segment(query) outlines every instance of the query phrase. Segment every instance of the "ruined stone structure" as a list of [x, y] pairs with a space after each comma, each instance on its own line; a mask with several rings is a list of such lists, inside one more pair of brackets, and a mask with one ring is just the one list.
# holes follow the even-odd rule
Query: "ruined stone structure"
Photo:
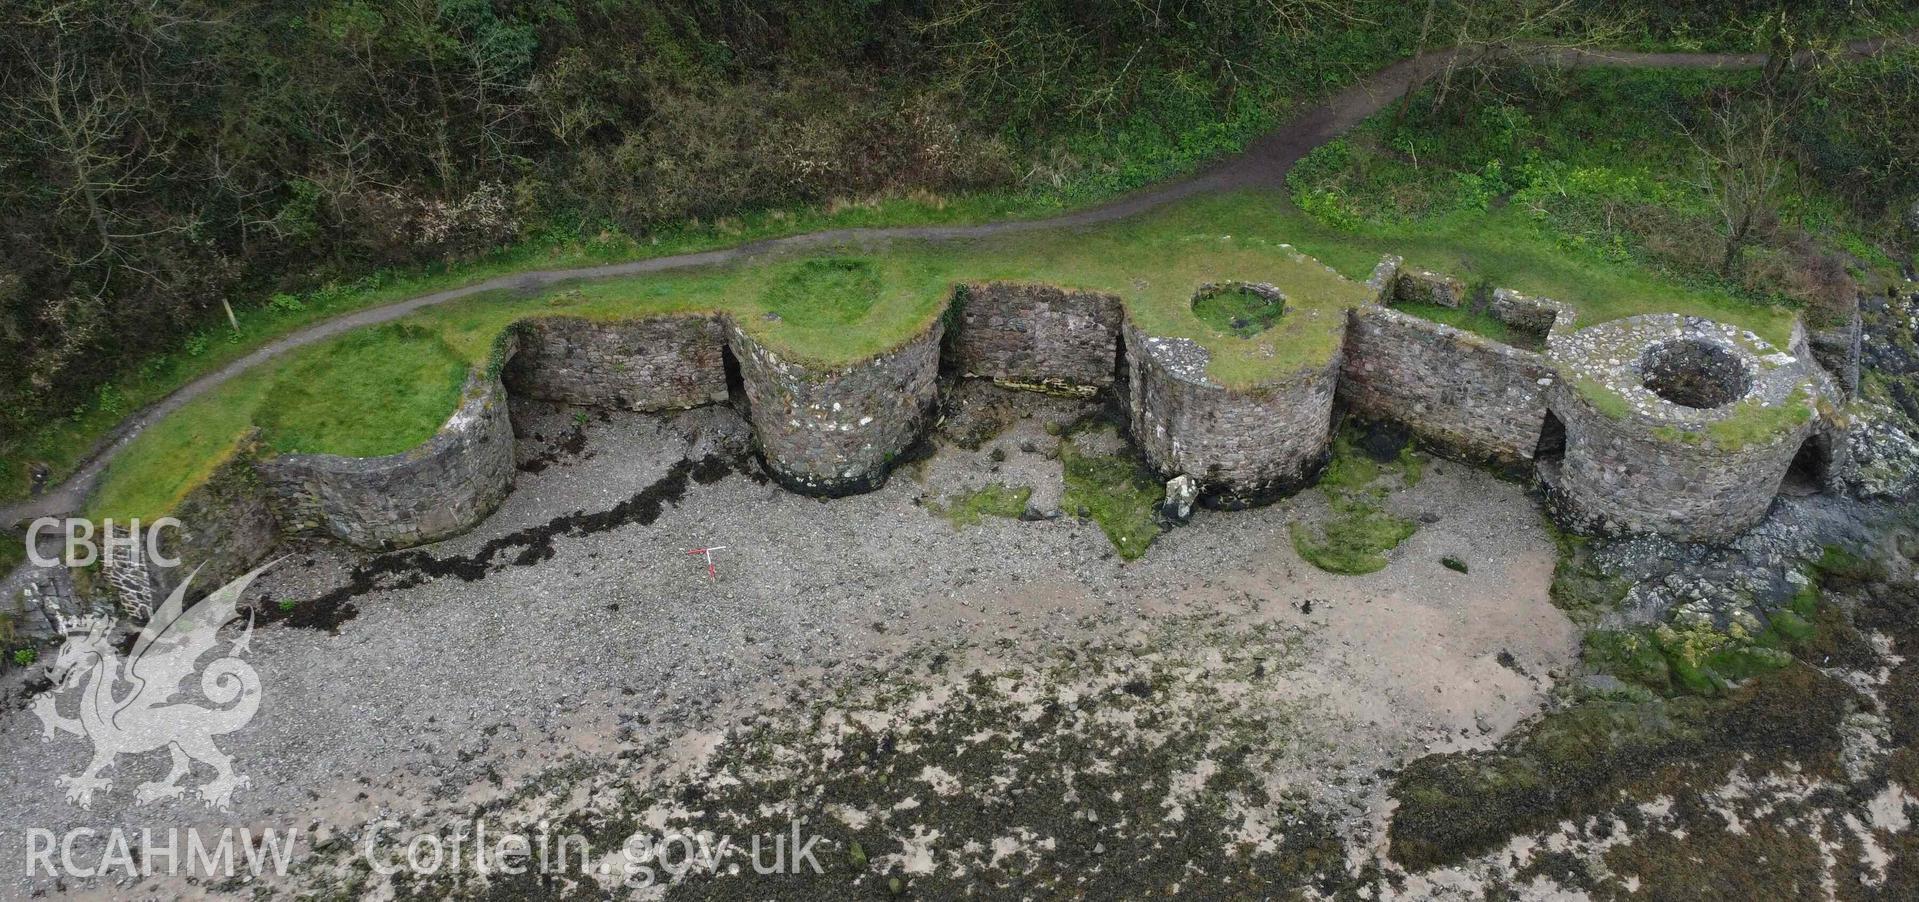
[[954, 366], [961, 375], [990, 379], [1014, 387], [1033, 387], [1087, 395], [1114, 384], [1122, 309], [1120, 299], [1109, 295], [1067, 290], [1045, 285], [993, 282], [963, 285], [956, 294], [957, 325], [949, 337]]
[[248, 448], [242, 448], [181, 502], [171, 514], [182, 524], [180, 530], [163, 530], [160, 534], [161, 550], [167, 558], [181, 560], [181, 568], [155, 568], [136, 561], [155, 598], [163, 601], [186, 575], [199, 567], [194, 587], [200, 592], [211, 590], [243, 574], [266, 558], [279, 541], [278, 524]]
[[1131, 433], [1149, 462], [1167, 475], [1188, 475], [1199, 481], [1203, 499], [1215, 506], [1229, 508], [1258, 503], [1302, 486], [1314, 477], [1329, 455], [1334, 418], [1333, 405], [1341, 355], [1250, 388], [1232, 390], [1207, 375], [1210, 354], [1193, 339], [1149, 337], [1128, 322], [1124, 330]]
[[504, 384], [512, 396], [626, 410], [653, 411], [693, 407], [727, 400], [728, 387], [724, 361], [726, 338], [724, 322], [715, 315], [653, 317], [636, 321], [605, 322], [569, 317], [538, 318], [519, 324], [518, 349], [501, 373]]
[[[1348, 328], [1340, 394], [1348, 409], [1364, 417], [1391, 420], [1405, 424], [1423, 438], [1458, 455], [1513, 466], [1531, 462], [1545, 416], [1547, 390], [1556, 377], [1554, 367], [1542, 352], [1510, 346], [1451, 326], [1432, 322], [1384, 306], [1372, 305], [1354, 309]], [[1571, 328], [1572, 312], [1557, 305], [1502, 291], [1496, 294], [1488, 312], [1522, 334], [1537, 334], [1541, 346], [1549, 332]], [[1397, 291], [1387, 301], [1406, 296]]]
[[1540, 471], [1559, 518], [1578, 529], [1607, 532], [1653, 532], [1684, 540], [1709, 540], [1733, 537], [1764, 517], [1797, 455], [1819, 426], [1817, 403], [1824, 391], [1809, 361], [1777, 350], [1752, 333], [1699, 318], [1654, 313], [1610, 322], [1579, 331], [1553, 348], [1568, 377], [1550, 393], [1548, 406], [1564, 436], [1563, 461], [1547, 461]]
[[510, 489], [514, 473], [513, 437], [504, 389], [496, 376], [477, 376], [471, 379], [454, 414], [431, 440], [409, 451], [381, 457], [353, 458], [327, 454], [290, 454], [260, 459], [256, 465], [281, 528], [285, 533], [327, 535], [359, 547], [373, 549], [408, 547], [464, 532], [492, 512]]
[[[1291, 371], [1245, 387], [1227, 387], [1208, 374], [1209, 351], [1192, 339], [1149, 335], [1128, 319], [1118, 298], [1039, 285], [984, 283], [958, 289], [955, 309], [892, 350], [848, 364], [819, 367], [774, 348], [723, 316], [699, 314], [614, 322], [549, 317], [520, 324], [503, 336], [492, 365], [471, 379], [456, 411], [433, 438], [408, 452], [370, 459], [311, 454], [264, 456], [248, 442], [172, 511], [187, 526], [167, 550], [187, 563], [175, 573], [151, 573], [134, 560], [104, 568], [124, 597], [160, 598], [195, 565], [208, 589], [255, 567], [284, 535], [323, 535], [367, 549], [399, 548], [446, 538], [481, 522], [510, 490], [515, 472], [507, 394], [581, 405], [655, 411], [743, 399], [766, 468], [791, 490], [831, 496], [878, 488], [897, 459], [921, 439], [936, 400], [943, 352], [955, 373], [1037, 390], [1117, 391], [1128, 411], [1130, 431], [1146, 460], [1170, 480], [1168, 510], [1184, 516], [1195, 497], [1217, 508], [1258, 503], [1310, 483], [1327, 457], [1340, 406], [1360, 416], [1394, 420], [1451, 454], [1536, 470], [1555, 514], [1568, 528], [1605, 532], [1644, 531], [1690, 540], [1730, 539], [1762, 518], [1789, 473], [1836, 487], [1848, 444], [1831, 412], [1850, 389], [1859, 364], [1857, 321], [1813, 334], [1798, 329], [1786, 352], [1731, 326], [1675, 315], [1644, 315], [1576, 330], [1569, 308], [1503, 290], [1471, 296], [1456, 278], [1402, 270], [1388, 257], [1368, 280], [1376, 301], [1349, 311], [1336, 349]], [[1464, 306], [1499, 321], [1510, 344], [1394, 309], [1406, 303]], [[70, 609], [72, 583], [35, 577], [31, 594], [15, 588], [7, 596]], [[1270, 294], [1278, 309], [1250, 328], [1292, 329], [1277, 288], [1228, 282], [1197, 287], [1196, 299], [1222, 287]]]
[[918, 440], [937, 397], [939, 355], [945, 320], [938, 319], [898, 349], [847, 366], [814, 366], [772, 350], [735, 324], [728, 335], [739, 365], [751, 421], [764, 463], [779, 482], [804, 493], [832, 496], [868, 491], [884, 483], [892, 461]]

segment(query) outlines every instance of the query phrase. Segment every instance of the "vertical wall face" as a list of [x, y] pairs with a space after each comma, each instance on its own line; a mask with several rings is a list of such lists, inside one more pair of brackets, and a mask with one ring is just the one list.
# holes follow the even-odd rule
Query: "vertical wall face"
[[356, 546], [375, 549], [405, 547], [439, 540], [467, 530], [491, 513], [510, 490], [515, 471], [512, 433], [504, 390], [497, 378], [480, 377], [470, 385], [455, 413], [432, 439], [409, 452], [377, 458], [352, 458], [322, 454], [291, 454], [260, 460], [257, 466], [282, 529], [289, 534], [310, 533], [329, 535]]
[[1129, 323], [1124, 329], [1130, 387], [1129, 414], [1135, 440], [1150, 463], [1166, 475], [1183, 474], [1197, 478], [1209, 503], [1228, 508], [1250, 505], [1299, 488], [1312, 479], [1327, 457], [1331, 441], [1334, 396], [1340, 369], [1340, 356], [1253, 389], [1233, 390], [1215, 383], [1205, 374], [1209, 354], [1193, 340], [1146, 337]]
[[251, 453], [243, 449], [213, 474], [207, 482], [187, 495], [170, 515], [181, 521], [180, 531], [162, 531], [162, 549], [167, 557], [181, 560], [180, 566], [154, 573], [152, 582], [157, 600], [162, 600], [197, 567], [200, 571], [193, 581], [195, 597], [237, 578], [264, 560], [279, 540], [276, 521], [269, 503], [266, 489], [254, 468]]
[[949, 345], [957, 368], [963, 374], [1019, 385], [1068, 390], [1095, 390], [1110, 386], [1114, 380], [1122, 309], [1119, 299], [1108, 295], [1065, 290], [1045, 285], [994, 282], [964, 285], [958, 294], [959, 320]]
[[942, 319], [897, 350], [844, 367], [814, 367], [780, 356], [734, 324], [728, 337], [739, 366], [755, 435], [768, 470], [787, 487], [808, 494], [835, 496], [872, 490], [883, 484], [893, 460], [918, 440], [937, 397], [939, 354], [944, 325]]
[[[1810, 406], [1820, 390], [1807, 361], [1779, 353], [1749, 333], [1699, 319], [1672, 315], [1648, 315], [1613, 321], [1580, 331], [1554, 349], [1569, 378], [1554, 384], [1547, 402], [1566, 430], [1565, 455], [1555, 469], [1541, 468], [1555, 516], [1570, 529], [1603, 533], [1649, 532], [1687, 541], [1719, 541], [1734, 537], [1763, 519], [1804, 441], [1820, 425]], [[1611, 408], [1602, 411], [1594, 392]]]
[[645, 411], [685, 408], [727, 400], [727, 386], [723, 358], [725, 327], [717, 316], [660, 317], [626, 322], [600, 322], [568, 317], [540, 318], [519, 325], [519, 349], [501, 375], [512, 396], [589, 406]]
[[1733, 450], [1686, 442], [1610, 418], [1595, 408], [1572, 387], [1554, 386], [1552, 408], [1566, 428], [1566, 452], [1558, 473], [1549, 483], [1555, 516], [1577, 531], [1614, 534], [1648, 532], [1686, 541], [1717, 541], [1737, 536], [1764, 518], [1804, 437], [1799, 431], [1766, 443]]
[[[162, 529], [156, 537], [145, 529], [133, 534], [114, 525], [113, 534], [127, 541], [102, 548], [100, 575], [127, 612], [143, 620], [191, 575], [195, 579], [187, 600], [192, 602], [253, 568], [268, 556], [280, 538], [265, 488], [254, 469], [252, 448], [244, 445], [203, 483], [184, 497], [168, 516], [180, 521], [177, 529]], [[150, 543], [157, 542], [162, 557], [180, 562], [173, 566], [163, 566], [149, 558]]]
[[1503, 345], [1473, 334], [1381, 307], [1355, 308], [1349, 324], [1340, 393], [1350, 409], [1359, 415], [1393, 420], [1404, 424], [1419, 435], [1470, 456], [1512, 465], [1532, 459], [1546, 411], [1546, 388], [1554, 373], [1541, 355]]

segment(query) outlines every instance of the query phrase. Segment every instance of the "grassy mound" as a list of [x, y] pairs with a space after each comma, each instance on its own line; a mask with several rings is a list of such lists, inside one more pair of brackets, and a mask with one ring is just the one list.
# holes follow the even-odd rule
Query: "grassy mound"
[[839, 257], [803, 261], [785, 269], [766, 290], [762, 303], [767, 311], [797, 325], [811, 327], [850, 325], [864, 317], [872, 308], [879, 294], [880, 280], [870, 261]]
[[[326, 346], [320, 353], [305, 355], [281, 372], [254, 418], [267, 448], [284, 453], [321, 451], [348, 456], [367, 457], [401, 453], [431, 438], [458, 402], [469, 366], [437, 334], [417, 325], [395, 324], [350, 334]], [[340, 394], [361, 398], [380, 397], [380, 403], [350, 410], [336, 400]]]

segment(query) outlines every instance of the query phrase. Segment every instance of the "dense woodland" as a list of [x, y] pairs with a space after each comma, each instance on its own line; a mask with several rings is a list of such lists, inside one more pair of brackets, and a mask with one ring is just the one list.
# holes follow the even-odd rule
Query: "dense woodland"
[[[276, 0], [18, 0], [0, 14], [0, 435], [116, 403], [101, 386], [159, 355], [189, 355], [222, 335], [231, 312], [376, 270], [465, 260], [516, 243], [631, 235], [758, 210], [918, 192], [930, 196], [985, 190], [1084, 200], [1162, 176], [1229, 149], [1326, 90], [1421, 48], [1465, 43], [1488, 51], [1530, 42], [1723, 49], [1809, 46], [1905, 20], [1907, 4], [1838, 0], [1779, 4], [1757, 0], [1641, 4], [1575, 0], [769, 0]], [[1856, 216], [1892, 229], [1919, 193], [1919, 75], [1909, 56], [1826, 85], [1790, 121], [1789, 161], [1847, 188]], [[1461, 71], [1451, 93], [1498, 90], [1501, 80]]]

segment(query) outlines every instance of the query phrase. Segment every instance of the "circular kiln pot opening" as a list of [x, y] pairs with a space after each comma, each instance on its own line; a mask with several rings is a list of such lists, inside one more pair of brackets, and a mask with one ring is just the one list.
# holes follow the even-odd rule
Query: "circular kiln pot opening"
[[1203, 285], [1194, 296], [1191, 307], [1195, 316], [1212, 328], [1244, 338], [1253, 336], [1272, 328], [1285, 313], [1285, 299], [1281, 292], [1271, 285], [1236, 282]]
[[1640, 370], [1644, 386], [1663, 399], [1679, 406], [1697, 409], [1713, 409], [1740, 399], [1750, 389], [1753, 377], [1745, 362], [1729, 350], [1716, 344], [1698, 339], [1682, 339], [1656, 345], [1646, 350], [1641, 360]]

